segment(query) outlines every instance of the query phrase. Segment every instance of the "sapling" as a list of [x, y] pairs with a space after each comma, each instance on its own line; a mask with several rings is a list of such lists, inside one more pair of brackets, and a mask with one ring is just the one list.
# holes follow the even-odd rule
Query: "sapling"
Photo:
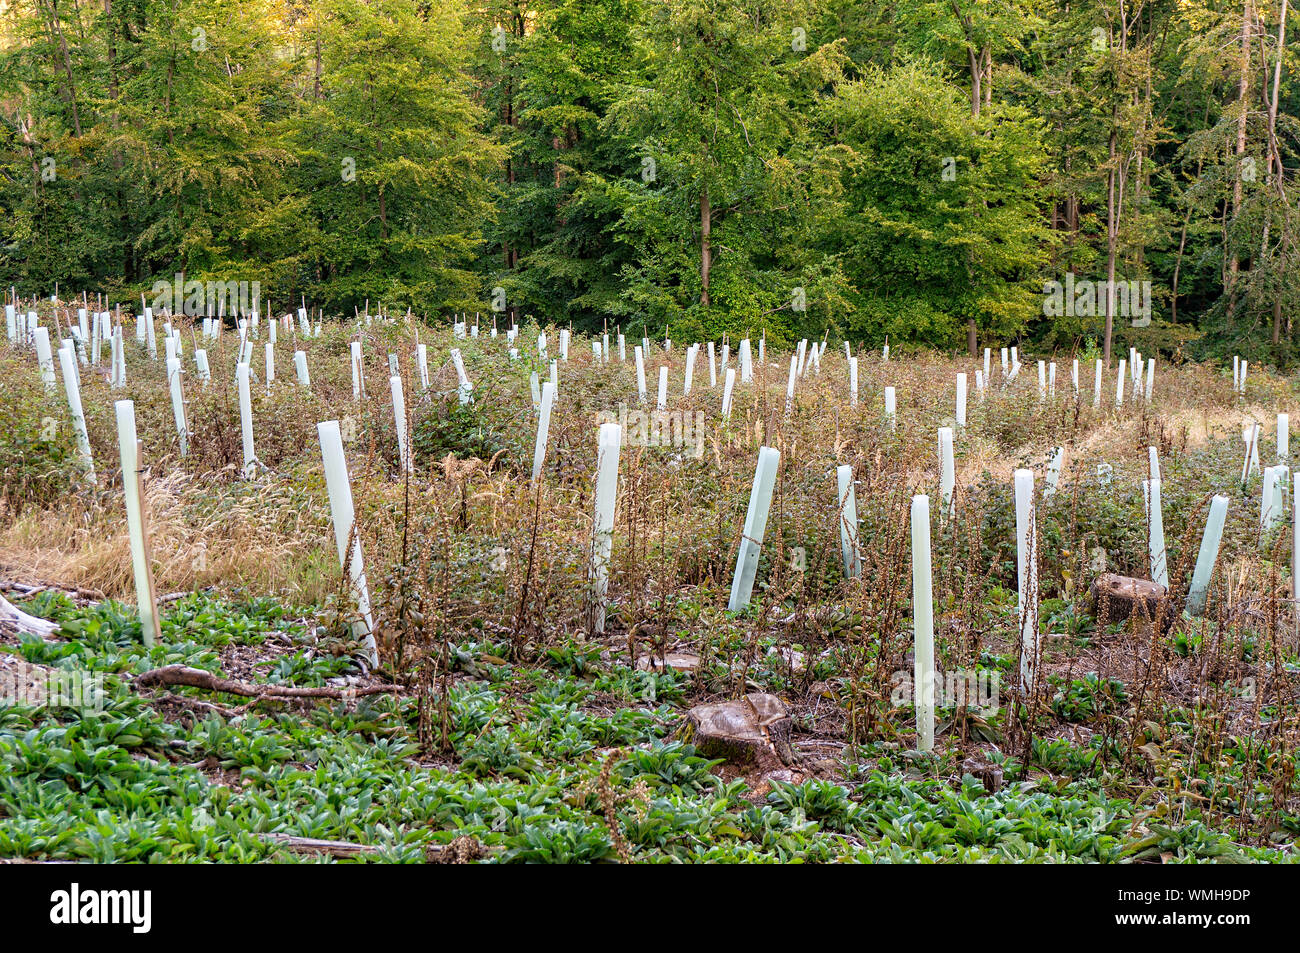
[[247, 364], [242, 362], [237, 365], [236, 376], [240, 412], [243, 459], [243, 479], [251, 479], [255, 476], [256, 468], [253, 434], [250, 381], [250, 370]]
[[592, 545], [591, 576], [593, 583], [592, 618], [592, 631], [597, 634], [604, 633], [608, 584], [608, 568], [612, 551], [612, 541], [617, 492], [617, 481], [622, 431], [621, 425], [614, 423], [600, 424], [598, 439], [597, 471], [595, 489], [595, 514]]
[[182, 458], [188, 455], [188, 431], [185, 413], [181, 373], [181, 360], [174, 357], [167, 360], [166, 364], [173, 415], [178, 438], [179, 454]]
[[1268, 533], [1284, 515], [1283, 509], [1284, 501], [1283, 492], [1282, 465], [1264, 468], [1262, 482], [1260, 528], [1262, 533]]
[[118, 324], [114, 328], [112, 342], [113, 347], [112, 354], [112, 365], [111, 386], [115, 388], [121, 388], [126, 386], [126, 374], [122, 325]]
[[160, 637], [145, 519], [140, 477], [141, 463], [133, 400], [120, 400], [115, 402], [115, 409], [133, 574], [143, 640], [146, 647], [152, 647]]
[[1037, 538], [1033, 472], [1027, 469], [1017, 469], [1014, 474], [1016, 525], [1018, 604], [1021, 636], [1021, 682], [1026, 691], [1032, 691], [1035, 683], [1039, 656]]
[[357, 608], [357, 615], [352, 625], [354, 635], [362, 639], [372, 668], [378, 666], [377, 647], [373, 633], [374, 626], [364, 565], [360, 535], [356, 532], [354, 506], [338, 420], [318, 422], [318, 436], [321, 448], [325, 478], [338, 555], [342, 570], [349, 579], [352, 596]]
[[1229, 500], [1228, 496], [1216, 495], [1211, 501], [1206, 527], [1203, 535], [1186, 601], [1186, 610], [1192, 617], [1198, 617], [1203, 613], [1207, 600], [1208, 590], [1222, 537]]
[[643, 347], [639, 345], [634, 347], [634, 358], [635, 364], [638, 395], [640, 402], [644, 404], [647, 398], [647, 390]]
[[723, 417], [728, 418], [730, 416], [736, 373], [734, 368], [728, 368], [726, 372], [724, 383], [724, 388], [721, 411]]
[[1240, 481], [1243, 485], [1247, 483], [1251, 474], [1259, 471], [1258, 439], [1260, 427], [1257, 423], [1244, 425], [1242, 434], [1245, 447], [1245, 457]]
[[948, 427], [941, 427], [938, 431], [938, 437], [940, 464], [940, 493], [942, 508], [941, 512], [945, 518], [949, 519], [953, 516], [955, 508], [954, 492], [955, 488], [955, 467], [953, 443], [953, 429]]
[[548, 381], [543, 384], [542, 389], [533, 463], [532, 470], [532, 479], [536, 480], [540, 476], [544, 461], [548, 438], [550, 416], [556, 393], [555, 385]]
[[1169, 582], [1167, 567], [1167, 555], [1164, 536], [1161, 494], [1161, 482], [1157, 480], [1143, 481], [1146, 485], [1148, 504], [1148, 524], [1150, 567], [1152, 581], [1168, 590]]
[[738, 611], [748, 606], [752, 593], [781, 453], [775, 449], [764, 446], [760, 448], [746, 516], [740, 540], [728, 607], [732, 611]]
[[93, 457], [89, 441], [84, 413], [80, 396], [79, 381], [75, 371], [75, 360], [69, 349], [63, 347], [59, 354], [61, 369], [80, 460], [88, 481], [92, 484], [96, 483]]
[[887, 422], [891, 430], [896, 429], [897, 416], [896, 413], [896, 392], [894, 386], [886, 386], [884, 389], [884, 411]]
[[306, 355], [304, 350], [297, 350], [294, 357], [297, 380], [298, 385], [310, 391], [311, 384]]
[[410, 445], [407, 430], [407, 417], [402, 380], [399, 375], [392, 375], [390, 379], [390, 386], [395, 422], [395, 427], [399, 458], [403, 472], [409, 473], [414, 471], [412, 449]]
[[666, 407], [668, 386], [668, 367], [665, 365], [661, 365], [659, 371], [659, 375], [657, 399], [657, 408], [661, 410]]
[[1045, 496], [1054, 494], [1057, 490], [1063, 465], [1064, 450], [1063, 446], [1056, 446], [1049, 454], [1045, 477], [1043, 494]]
[[956, 425], [960, 427], [966, 426], [967, 380], [967, 376], [964, 372], [956, 374], [956, 400], [955, 413]]
[[34, 343], [42, 382], [47, 390], [54, 390], [57, 382], [53, 364], [53, 356], [49, 339], [49, 333], [47, 328], [41, 326], [36, 328], [34, 336]]
[[914, 702], [917, 724], [919, 751], [933, 750], [935, 702], [933, 604], [930, 533], [929, 500], [925, 494], [912, 497], [911, 514], [914, 643]]
[[853, 469], [851, 465], [845, 464], [837, 467], [837, 480], [838, 498], [837, 513], [840, 531], [842, 561], [846, 578], [855, 578], [859, 576], [861, 568], [861, 562], [858, 550], [858, 524]]
[[850, 403], [852, 407], [856, 407], [858, 402], [859, 383], [858, 372], [858, 360], [854, 357], [848, 358], [849, 372], [850, 394]]
[[450, 355], [459, 380], [458, 391], [459, 402], [463, 405], [472, 402], [472, 392], [473, 386], [466, 373], [460, 348], [451, 348]]

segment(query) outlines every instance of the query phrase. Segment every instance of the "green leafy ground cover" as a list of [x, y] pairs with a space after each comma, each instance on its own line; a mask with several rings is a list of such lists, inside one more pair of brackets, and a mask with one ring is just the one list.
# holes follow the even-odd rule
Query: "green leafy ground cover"
[[[800, 782], [729, 776], [676, 738], [692, 688], [686, 675], [638, 671], [572, 643], [553, 648], [532, 665], [505, 663], [505, 650], [484, 639], [455, 645], [440, 738], [422, 751], [417, 698], [379, 695], [293, 708], [266, 703], [232, 717], [134, 690], [130, 678], [151, 668], [176, 663], [222, 672], [224, 658], [266, 657], [252, 664], [262, 682], [317, 686], [346, 673], [348, 658], [317, 654], [304, 624], [273, 600], [219, 601], [195, 594], [171, 606], [163, 621], [164, 643], [146, 651], [130, 609], [110, 602], [79, 609], [62, 596], [45, 593], [25, 607], [64, 624], [61, 640], [0, 643], [30, 663], [105, 676], [103, 712], [17, 706], [0, 707], [0, 858], [162, 862], [313, 860], [265, 837], [270, 832], [372, 845], [367, 861], [421, 862], [458, 838], [474, 838], [475, 854], [490, 862], [975, 862], [1296, 861], [1294, 849], [1262, 847], [1259, 835], [1205, 822], [1191, 806], [1172, 814], [1168, 800], [1115, 796], [1128, 782], [1105, 772], [1096, 747], [1035, 737], [1030, 763], [1001, 759], [1002, 783], [992, 791], [948, 756], [923, 756], [883, 742], [844, 750], [833, 770], [822, 767]], [[1084, 677], [1062, 685], [1053, 706], [1065, 718], [1082, 718], [1121, 700], [1124, 687]], [[759, 687], [779, 690], [781, 674], [758, 667], [749, 674]], [[1239, 782], [1244, 759], [1238, 757], [1217, 779], [1222, 786]], [[1300, 829], [1300, 819], [1289, 818], [1272, 839], [1284, 844]], [[209, 694], [178, 688], [176, 696], [218, 700]]]

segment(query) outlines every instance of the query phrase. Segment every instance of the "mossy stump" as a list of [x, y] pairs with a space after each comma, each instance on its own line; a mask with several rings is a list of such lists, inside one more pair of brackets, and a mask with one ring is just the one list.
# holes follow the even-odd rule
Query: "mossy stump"
[[795, 761], [790, 741], [792, 722], [782, 702], [773, 694], [751, 693], [738, 700], [701, 705], [691, 709], [687, 714], [691, 742], [702, 756], [720, 759], [739, 765], [753, 764], [768, 765], [776, 762], [787, 766]]

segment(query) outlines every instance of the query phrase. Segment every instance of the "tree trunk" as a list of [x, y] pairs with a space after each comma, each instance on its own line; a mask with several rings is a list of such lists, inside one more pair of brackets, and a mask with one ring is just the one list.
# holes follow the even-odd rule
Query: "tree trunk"
[[1117, 132], [1113, 121], [1108, 144], [1107, 201], [1107, 276], [1108, 282], [1106, 294], [1103, 359], [1108, 369], [1111, 363], [1114, 319], [1114, 286], [1118, 239], [1118, 196]]
[[700, 198], [701, 232], [701, 294], [700, 303], [706, 307], [710, 306], [710, 296], [709, 292], [711, 264], [711, 210], [710, 199], [707, 185], [705, 185]]
[[[1282, 0], [1278, 30], [1277, 59], [1274, 68], [1271, 98], [1268, 105], [1268, 135], [1269, 145], [1268, 176], [1270, 184], [1275, 186], [1285, 210], [1286, 203], [1283, 170], [1277, 148], [1276, 125], [1281, 72], [1285, 47], [1285, 27], [1289, 0]], [[1279, 274], [1273, 304], [1272, 343], [1275, 349], [1280, 345], [1283, 324], [1281, 299], [1283, 283]], [[1284, 239], [1289, 240], [1289, 236], [1284, 230]]]
[[[1252, 0], [1245, 0], [1241, 32], [1241, 49], [1237, 105], [1239, 112], [1235, 150], [1238, 165], [1234, 172], [1231, 214], [1225, 222], [1225, 240], [1229, 246], [1233, 245], [1230, 224], [1240, 213], [1243, 196], [1240, 161], [1246, 150], [1247, 116], [1246, 102], [1249, 84], [1250, 48], [1250, 26], [1252, 19], [1253, 5]], [[1236, 308], [1236, 288], [1240, 264], [1236, 249], [1231, 247], [1225, 288], [1228, 298], [1226, 312], [1228, 327], [1232, 326]]]

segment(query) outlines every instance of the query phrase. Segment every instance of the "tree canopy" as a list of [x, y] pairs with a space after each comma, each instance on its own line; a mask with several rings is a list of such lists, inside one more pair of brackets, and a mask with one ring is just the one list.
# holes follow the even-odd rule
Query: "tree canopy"
[[[962, 349], [1026, 338], [1048, 345], [1235, 352], [1287, 364], [1297, 350], [1291, 322], [1300, 294], [1296, 246], [1297, 92], [1283, 0], [1087, 0], [1083, 3], [849, 0], [497, 0], [427, 4], [403, 0], [121, 0], [92, 5], [46, 0], [9, 0], [0, 20], [0, 278], [24, 294], [93, 290], [134, 301], [158, 279], [257, 280], [273, 306], [305, 300], [335, 313], [370, 304], [426, 314], [494, 310], [590, 330], [615, 323], [693, 339], [761, 329], [776, 340], [830, 334], [858, 341]], [[1094, 308], [1049, 309], [1044, 288], [1066, 281], [1147, 284], [1150, 314], [1130, 314], [1131, 296], [1101, 293]]]

